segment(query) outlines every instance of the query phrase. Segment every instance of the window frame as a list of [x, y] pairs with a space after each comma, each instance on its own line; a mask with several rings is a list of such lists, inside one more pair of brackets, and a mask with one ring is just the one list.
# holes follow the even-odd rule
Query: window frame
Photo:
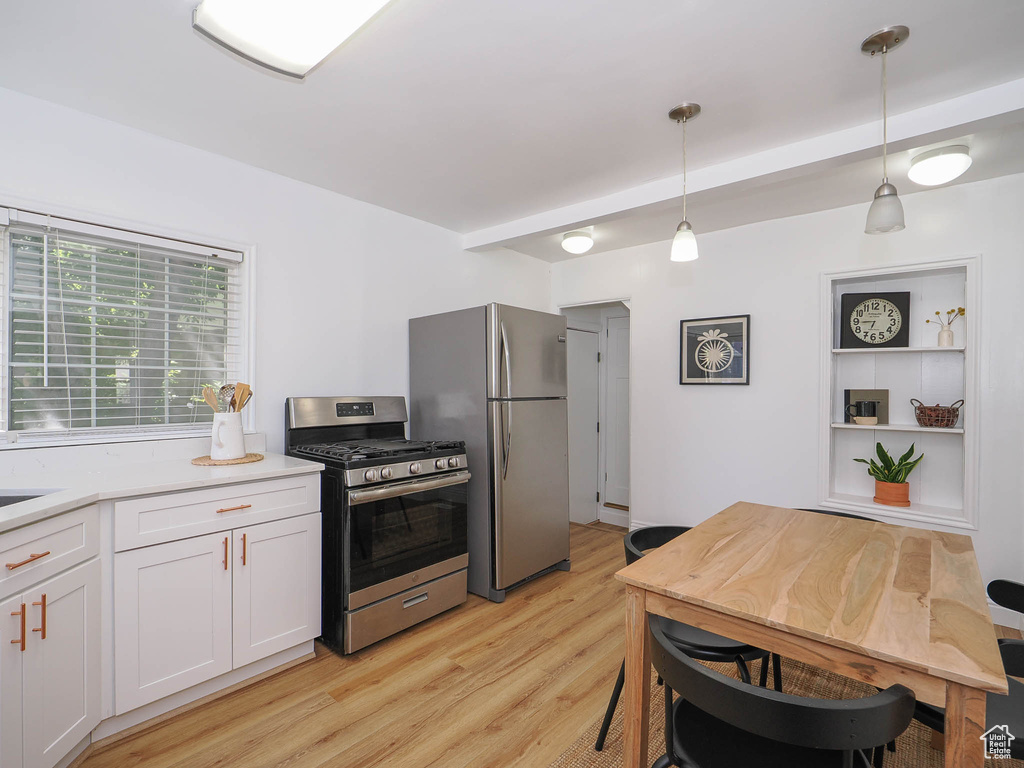
[[[195, 232], [105, 216], [91, 212], [5, 197], [0, 203], [0, 227], [4, 231], [0, 241], [0, 451], [32, 448], [188, 439], [209, 435], [209, 424], [197, 424], [194, 429], [173, 426], [90, 428], [75, 432], [54, 430], [52, 435], [43, 430], [11, 431], [8, 423], [10, 387], [9, 311], [10, 271], [7, 226], [19, 224], [19, 216], [49, 217], [70, 229], [85, 227], [85, 233], [104, 235], [104, 231], [113, 239], [151, 238], [166, 243], [165, 248], [181, 250], [183, 243], [215, 251], [228, 251], [241, 254], [237, 269], [239, 301], [239, 327], [238, 331], [239, 377], [258, 391], [254, 378], [255, 261], [257, 249], [255, 245]], [[242, 411], [243, 428], [247, 434], [255, 431], [255, 408], [248, 408]]]

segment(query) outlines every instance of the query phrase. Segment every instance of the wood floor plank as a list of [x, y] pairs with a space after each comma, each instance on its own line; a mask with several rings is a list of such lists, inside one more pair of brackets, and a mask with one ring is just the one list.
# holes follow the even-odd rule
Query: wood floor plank
[[510, 592], [502, 605], [472, 595], [464, 605], [351, 656], [341, 657], [319, 648], [316, 658], [110, 745], [88, 757], [79, 768], [264, 768], [269, 766], [295, 768], [478, 768], [549, 765], [604, 709], [623, 655], [624, 587], [612, 577], [623, 564], [622, 529], [573, 525], [571, 529], [572, 571], [551, 573]]

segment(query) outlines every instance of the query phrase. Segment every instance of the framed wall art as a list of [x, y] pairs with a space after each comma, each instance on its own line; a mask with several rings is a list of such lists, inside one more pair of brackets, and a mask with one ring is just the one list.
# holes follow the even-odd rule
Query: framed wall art
[[719, 317], [682, 320], [680, 327], [680, 384], [749, 384], [749, 339], [750, 315]]

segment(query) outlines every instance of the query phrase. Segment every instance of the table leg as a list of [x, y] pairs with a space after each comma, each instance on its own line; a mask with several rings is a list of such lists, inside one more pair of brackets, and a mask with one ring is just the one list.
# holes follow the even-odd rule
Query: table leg
[[944, 764], [945, 768], [982, 768], [984, 760], [984, 745], [980, 738], [985, 730], [986, 694], [979, 690], [947, 681], [945, 719], [945, 753]]
[[624, 732], [624, 768], [645, 768], [648, 764], [649, 705], [651, 662], [650, 657], [650, 638], [647, 624], [646, 601], [646, 591], [627, 585], [626, 616]]

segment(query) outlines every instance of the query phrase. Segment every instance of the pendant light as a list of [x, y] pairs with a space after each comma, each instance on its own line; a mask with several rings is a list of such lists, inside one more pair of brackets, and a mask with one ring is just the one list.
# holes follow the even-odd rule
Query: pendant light
[[699, 116], [701, 109], [700, 104], [684, 102], [670, 111], [669, 117], [677, 123], [681, 122], [683, 126], [683, 218], [677, 229], [672, 242], [670, 260], [674, 262], [683, 262], [696, 260], [699, 256], [696, 239], [691, 226], [686, 217], [686, 124]]
[[905, 41], [909, 36], [909, 29], [905, 26], [892, 26], [878, 31], [863, 41], [861, 45], [861, 51], [871, 56], [881, 53], [882, 63], [883, 144], [883, 176], [882, 183], [875, 192], [873, 201], [868, 212], [865, 229], [866, 234], [879, 234], [902, 231], [905, 227], [903, 207], [898, 197], [896, 188], [887, 179], [887, 82], [886, 65], [887, 53]]

